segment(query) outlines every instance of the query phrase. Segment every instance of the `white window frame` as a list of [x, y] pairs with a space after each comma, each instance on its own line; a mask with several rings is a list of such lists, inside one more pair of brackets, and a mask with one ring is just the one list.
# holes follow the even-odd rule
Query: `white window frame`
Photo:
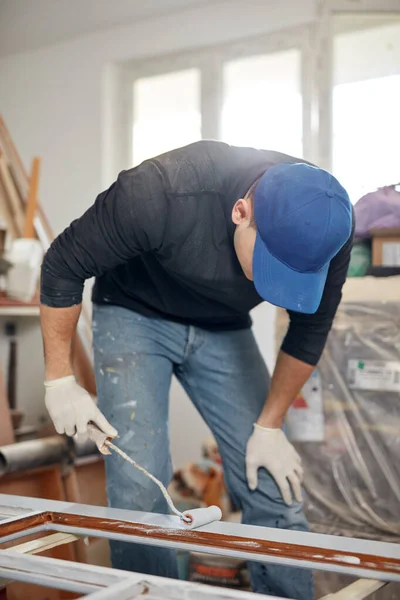
[[[159, 58], [131, 62], [119, 67], [117, 77], [118, 92], [114, 97], [113, 107], [108, 107], [108, 117], [116, 124], [115, 133], [107, 139], [113, 147], [113, 164], [107, 165], [109, 173], [119, 171], [132, 165], [132, 138], [134, 117], [133, 88], [137, 79], [170, 73], [185, 69], [196, 68], [200, 70], [201, 84], [200, 107], [203, 139], [221, 139], [222, 104], [223, 100], [223, 69], [224, 63], [242, 58], [294, 49], [299, 50], [301, 57], [301, 73], [300, 90], [302, 95], [303, 157], [331, 171], [332, 165], [332, 140], [333, 42], [333, 25], [335, 15], [352, 14], [356, 16], [387, 13], [400, 15], [399, 0], [317, 0], [317, 17], [312, 23], [268, 33], [262, 36], [195, 50], [183, 53], [182, 51]], [[106, 131], [112, 130], [110, 125]], [[116, 108], [115, 97], [118, 101]]]
[[319, 58], [315, 58], [315, 96], [314, 101], [316, 106], [318, 139], [316, 143], [317, 149], [316, 153], [318, 165], [329, 170], [332, 170], [333, 136], [333, 78], [334, 66], [333, 62], [334, 18], [338, 15], [352, 15], [357, 16], [389, 13], [388, 14], [400, 15], [399, 0], [318, 0], [316, 25], [315, 48], [314, 56]]
[[[123, 83], [124, 89], [125, 123], [130, 123], [126, 130], [127, 138], [121, 142], [126, 149], [132, 148], [132, 139], [134, 116], [133, 90], [135, 81], [141, 78], [167, 74], [182, 70], [194, 68], [199, 69], [201, 81], [200, 109], [201, 115], [201, 133], [203, 139], [221, 139], [221, 130], [223, 91], [223, 67], [226, 62], [248, 57], [267, 54], [294, 49], [299, 51], [301, 56], [301, 78], [300, 83], [303, 105], [303, 153], [307, 158], [311, 158], [311, 143], [306, 133], [310, 131], [311, 89], [309, 84], [311, 77], [309, 70], [311, 63], [310, 59], [312, 35], [312, 27], [305, 25], [266, 34], [264, 36], [206, 48], [183, 54], [181, 52], [150, 60], [133, 62], [124, 67]], [[134, 160], [130, 149], [129, 161]]]

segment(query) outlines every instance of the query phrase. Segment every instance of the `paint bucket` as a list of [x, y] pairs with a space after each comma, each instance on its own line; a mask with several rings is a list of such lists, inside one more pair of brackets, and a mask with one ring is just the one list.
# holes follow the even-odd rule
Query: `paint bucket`
[[246, 563], [240, 560], [227, 557], [212, 556], [207, 554], [192, 552], [189, 557], [189, 581], [229, 588], [243, 589], [247, 589], [248, 582], [246, 575]]

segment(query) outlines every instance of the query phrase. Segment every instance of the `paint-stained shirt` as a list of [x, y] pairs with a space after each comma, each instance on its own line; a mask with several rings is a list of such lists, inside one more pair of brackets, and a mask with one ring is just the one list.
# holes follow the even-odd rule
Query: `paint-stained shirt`
[[[210, 330], [235, 330], [252, 326], [249, 311], [263, 301], [252, 282], [245, 277], [235, 253], [233, 241], [235, 227], [230, 216], [235, 202], [246, 194], [254, 182], [273, 165], [283, 162], [304, 162], [299, 159], [272, 151], [233, 147], [221, 142], [200, 141], [144, 162], [139, 166], [123, 172], [109, 189], [99, 195], [92, 206], [55, 239], [43, 261], [41, 285], [41, 303], [53, 307], [67, 307], [81, 303], [84, 280], [96, 277], [92, 298], [94, 303], [118, 305], [150, 317], [170, 320]], [[353, 236], [332, 259], [320, 307], [314, 315], [290, 312], [290, 325], [282, 347], [286, 353], [312, 365], [316, 364], [324, 347], [341, 295], [341, 289], [346, 277]]]

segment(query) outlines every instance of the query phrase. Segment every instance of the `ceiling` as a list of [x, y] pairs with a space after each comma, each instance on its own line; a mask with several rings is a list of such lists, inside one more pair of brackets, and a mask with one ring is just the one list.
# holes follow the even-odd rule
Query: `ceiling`
[[136, 21], [153, 17], [192, 6], [211, 4], [213, 0], [0, 0], [0, 57], [10, 54], [36, 49], [100, 30], [114, 27]]

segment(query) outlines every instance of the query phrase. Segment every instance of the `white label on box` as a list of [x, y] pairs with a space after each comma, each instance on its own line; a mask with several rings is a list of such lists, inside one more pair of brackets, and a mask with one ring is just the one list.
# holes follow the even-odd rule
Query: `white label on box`
[[382, 266], [400, 266], [400, 242], [382, 242]]
[[320, 442], [324, 440], [324, 421], [321, 376], [316, 368], [304, 386], [301, 392], [290, 407], [285, 420], [288, 438], [292, 441], [305, 442]]
[[381, 390], [388, 391], [400, 391], [400, 362], [394, 361], [353, 360], [348, 360], [348, 371], [347, 375], [349, 388], [356, 389], [377, 391]]

